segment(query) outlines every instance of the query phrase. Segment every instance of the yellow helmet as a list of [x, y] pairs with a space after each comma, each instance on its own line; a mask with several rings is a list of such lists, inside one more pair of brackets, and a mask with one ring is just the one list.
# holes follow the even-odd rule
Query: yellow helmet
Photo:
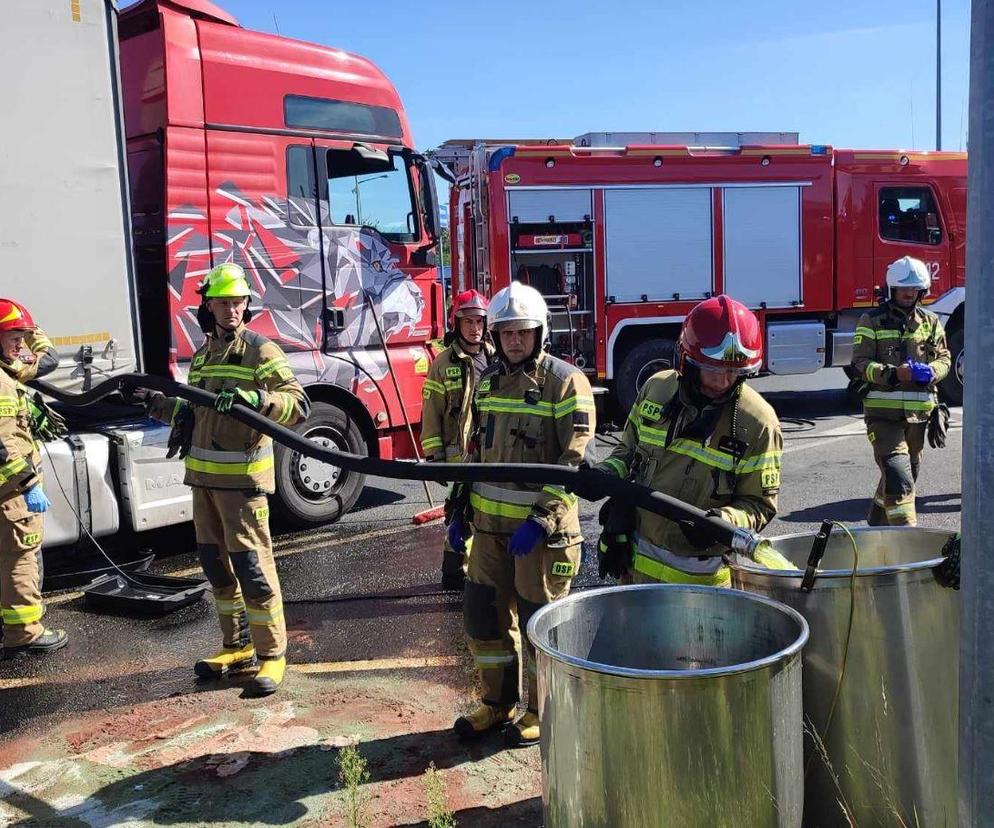
[[251, 293], [243, 268], [239, 265], [230, 262], [215, 266], [207, 275], [204, 284], [203, 295], [206, 299], [217, 298], [235, 298], [250, 297]]

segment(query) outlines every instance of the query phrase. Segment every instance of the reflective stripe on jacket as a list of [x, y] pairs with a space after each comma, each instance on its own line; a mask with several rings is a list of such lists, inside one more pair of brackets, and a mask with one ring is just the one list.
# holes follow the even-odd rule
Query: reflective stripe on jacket
[[[951, 361], [944, 330], [936, 314], [918, 304], [909, 315], [888, 300], [880, 307], [862, 315], [855, 330], [852, 366], [868, 384], [870, 389], [863, 401], [864, 416], [916, 422], [926, 421], [936, 403], [936, 386], [948, 373]], [[927, 363], [932, 370], [934, 380], [928, 385], [897, 382], [892, 369], [909, 360]]]
[[[467, 452], [474, 427], [473, 414], [474, 391], [479, 380], [475, 373], [472, 356], [464, 351], [458, 341], [441, 351], [432, 363], [425, 379], [422, 392], [423, 402], [421, 428], [421, 445], [424, 458], [435, 461], [458, 462]], [[483, 347], [489, 362], [494, 352], [493, 346], [486, 342]]]
[[[542, 463], [578, 466], [592, 450], [595, 425], [594, 398], [585, 374], [563, 361], [542, 352], [538, 358], [515, 370], [498, 360], [484, 371], [476, 393], [477, 431], [471, 459], [483, 462], [516, 463]], [[480, 531], [496, 534], [512, 534], [525, 519], [535, 520], [546, 530], [549, 546], [571, 546], [581, 541], [577, 498], [558, 486], [474, 483], [470, 495], [474, 527]]]
[[[722, 518], [739, 527], [760, 531], [776, 514], [783, 444], [779, 421], [773, 409], [748, 384], [741, 384], [736, 397], [724, 403], [717, 415], [713, 431], [705, 440], [669, 433], [673, 425], [667, 407], [679, 390], [679, 374], [675, 371], [663, 371], [650, 378], [642, 389], [630, 413], [619, 444], [597, 468], [648, 486], [704, 510], [715, 509]], [[638, 508], [636, 512], [636, 532], [643, 541], [677, 556], [696, 558], [703, 555], [718, 555], [722, 549], [716, 545], [702, 552], [691, 545], [676, 522]]]
[[28, 405], [28, 390], [15, 379], [11, 372], [19, 370], [18, 365], [0, 361], [0, 501], [24, 492], [39, 481], [40, 457], [31, 433]]
[[[281, 349], [265, 337], [243, 327], [222, 339], [211, 335], [193, 357], [187, 383], [215, 393], [227, 389], [257, 390], [260, 394], [261, 404], [259, 412], [272, 421], [285, 426], [291, 426], [306, 418], [310, 409], [310, 403]], [[190, 452], [185, 461], [187, 485], [209, 488], [256, 490], [272, 494], [275, 488], [274, 457], [271, 438], [230, 417], [208, 408], [193, 406], [195, 421]], [[159, 395], [150, 402], [150, 414], [163, 422], [171, 423], [186, 404], [183, 400]]]

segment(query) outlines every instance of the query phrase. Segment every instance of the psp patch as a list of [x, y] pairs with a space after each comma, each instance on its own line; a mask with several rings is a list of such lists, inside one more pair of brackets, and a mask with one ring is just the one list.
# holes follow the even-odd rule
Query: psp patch
[[555, 576], [572, 577], [576, 574], [577, 566], [574, 562], [568, 562], [558, 561], [553, 563], [552, 568], [552, 574]]
[[639, 407], [639, 412], [646, 420], [653, 421], [658, 421], [662, 414], [663, 408], [661, 404], [648, 400], [644, 400]]
[[766, 489], [779, 488], [781, 483], [781, 477], [779, 469], [770, 469], [762, 471], [761, 482], [763, 488]]
[[462, 373], [462, 368], [456, 366], [446, 368], [445, 373], [446, 377], [460, 377]]
[[254, 510], [254, 515], [257, 520], [261, 520], [269, 518], [269, 506], [264, 507], [259, 507]]

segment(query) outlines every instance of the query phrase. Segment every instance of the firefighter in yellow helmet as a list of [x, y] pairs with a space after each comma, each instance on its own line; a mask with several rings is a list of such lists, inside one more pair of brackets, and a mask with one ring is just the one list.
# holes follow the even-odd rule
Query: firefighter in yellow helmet
[[863, 401], [864, 419], [880, 477], [867, 520], [870, 525], [916, 525], [915, 490], [929, 417], [936, 405], [936, 386], [949, 372], [951, 359], [943, 327], [937, 316], [922, 306], [921, 301], [930, 290], [931, 279], [927, 264], [906, 255], [888, 266], [885, 278], [889, 296], [879, 307], [861, 316], [855, 331], [852, 367], [868, 388]]
[[[758, 532], [774, 517], [777, 507], [783, 442], [779, 421], [773, 409], [743, 380], [762, 366], [762, 333], [756, 316], [738, 301], [723, 295], [698, 303], [685, 320], [678, 345], [678, 370], [665, 370], [650, 377], [636, 399], [618, 447], [596, 469], [648, 486], [686, 502], [741, 528]], [[600, 514], [604, 528], [598, 545], [600, 574], [639, 583], [660, 581], [730, 587], [730, 570], [723, 560], [724, 550], [693, 523], [680, 523], [611, 499]], [[781, 555], [764, 549], [756, 554], [757, 561], [770, 568], [792, 568]]]
[[261, 334], [248, 330], [250, 290], [241, 266], [227, 262], [210, 270], [202, 290], [203, 302], [198, 316], [207, 338], [193, 358], [187, 382], [217, 394], [215, 410], [194, 406], [155, 392], [146, 400], [150, 415], [189, 435], [185, 482], [193, 488], [193, 515], [200, 561], [214, 592], [223, 640], [220, 652], [195, 663], [195, 674], [204, 679], [260, 665], [252, 684], [257, 695], [275, 692], [282, 683], [285, 670], [286, 632], [281, 594], [272, 551], [267, 494], [275, 492], [273, 443], [270, 438], [225, 415], [236, 402], [288, 427], [308, 417], [310, 403], [281, 349]]
[[[512, 721], [520, 692], [521, 640], [529, 618], [543, 605], [566, 595], [581, 563], [581, 540], [577, 498], [558, 486], [473, 483], [466, 512], [454, 511], [448, 529], [453, 547], [464, 539], [471, 523], [474, 538], [464, 591], [464, 621], [470, 648], [482, 682], [482, 702], [476, 710], [457, 719], [453, 728], [460, 737], [469, 738]], [[547, 306], [539, 291], [514, 281], [492, 298], [487, 316], [499, 357], [484, 372], [476, 394], [478, 427], [470, 456], [472, 461], [514, 463], [547, 463], [577, 466], [589, 456], [595, 427], [594, 401], [590, 385], [583, 372], [543, 351], [547, 330]], [[528, 709], [505, 733], [510, 746], [532, 745], [539, 740], [535, 651], [526, 639]]]
[[[57, 366], [58, 360], [50, 343], [23, 306], [8, 299], [0, 299], [0, 614], [3, 624], [3, 657], [50, 652], [64, 647], [69, 639], [63, 630], [46, 629], [42, 622], [44, 607], [42, 602], [39, 563], [43, 529], [43, 514], [51, 505], [43, 489], [40, 458], [32, 430], [36, 423], [35, 409], [22, 380], [44, 375]], [[32, 352], [30, 358], [23, 355], [25, 348]]]
[[[458, 462], [466, 456], [474, 425], [473, 398], [483, 372], [494, 354], [493, 345], [488, 341], [486, 322], [488, 304], [486, 298], [473, 289], [456, 294], [452, 302], [445, 348], [432, 363], [424, 383], [421, 431], [421, 444], [425, 459], [434, 462]], [[442, 589], [463, 590], [466, 544], [454, 550], [446, 537], [443, 542]]]

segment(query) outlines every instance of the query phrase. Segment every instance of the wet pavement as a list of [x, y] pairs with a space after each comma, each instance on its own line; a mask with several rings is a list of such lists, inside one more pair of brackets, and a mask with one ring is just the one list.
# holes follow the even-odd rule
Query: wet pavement
[[[134, 618], [91, 610], [77, 591], [50, 595], [47, 624], [68, 630], [72, 639], [68, 649], [45, 657], [0, 663], [0, 825], [67, 826], [166, 825], [346, 825], [336, 762], [343, 745], [356, 742], [368, 765], [369, 825], [427, 824], [424, 773], [431, 761], [439, 769], [451, 807], [462, 825], [540, 825], [540, 780], [538, 748], [505, 752], [496, 737], [468, 746], [456, 742], [449, 729], [454, 716], [472, 702], [474, 680], [462, 634], [461, 598], [437, 587], [442, 527], [437, 523], [415, 528], [410, 517], [428, 506], [421, 485], [371, 480], [355, 510], [336, 525], [308, 532], [278, 534], [275, 546], [286, 606], [291, 668], [284, 689], [268, 699], [247, 698], [242, 681], [197, 682], [190, 665], [218, 645], [211, 598], [161, 618]], [[846, 400], [840, 371], [809, 378], [768, 378], [756, 382], [784, 419], [786, 444], [780, 514], [768, 534], [815, 530], [824, 517], [859, 525], [878, 477], [858, 412]], [[926, 454], [920, 484], [920, 523], [931, 526], [959, 526], [960, 412], [956, 411], [948, 449]], [[199, 572], [187, 532], [163, 535], [154, 572], [187, 575]], [[587, 555], [575, 589], [598, 585], [593, 557], [597, 509], [588, 503], [582, 511]]]

